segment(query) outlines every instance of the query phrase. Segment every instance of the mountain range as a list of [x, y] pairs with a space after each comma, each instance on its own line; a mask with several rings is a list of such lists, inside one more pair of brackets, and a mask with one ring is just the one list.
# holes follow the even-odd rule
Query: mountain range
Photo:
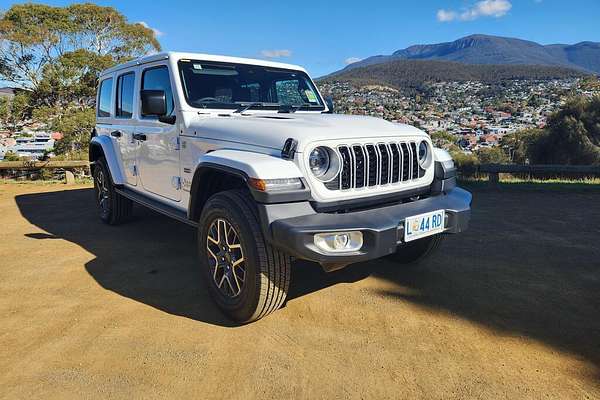
[[530, 65], [473, 65], [449, 61], [431, 60], [412, 60], [400, 59], [341, 71], [318, 80], [322, 83], [347, 82], [360, 86], [373, 85], [381, 85], [401, 90], [406, 94], [420, 93], [427, 91], [430, 83], [451, 81], [456, 82], [477, 81], [486, 83], [497, 88], [494, 90], [502, 90], [503, 82], [511, 80], [542, 80], [561, 79], [587, 76], [589, 73], [575, 69], [558, 66]]
[[336, 75], [357, 68], [399, 60], [432, 60], [457, 62], [467, 64], [502, 65], [535, 65], [564, 67], [592, 73], [600, 74], [600, 43], [594, 42], [583, 42], [572, 45], [562, 44], [542, 45], [535, 42], [520, 39], [476, 34], [459, 39], [452, 42], [424, 45], [416, 45], [397, 51], [390, 55], [379, 55], [370, 57], [349, 65], [345, 68], [332, 74]]

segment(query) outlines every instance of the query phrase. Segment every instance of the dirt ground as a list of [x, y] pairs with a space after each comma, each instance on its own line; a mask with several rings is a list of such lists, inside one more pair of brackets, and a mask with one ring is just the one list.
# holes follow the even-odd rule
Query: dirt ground
[[404, 267], [383, 260], [356, 265], [332, 274], [324, 274], [317, 265], [298, 261], [294, 266], [288, 306], [261, 321], [245, 326], [233, 326], [212, 304], [197, 267], [194, 229], [138, 207], [135, 220], [118, 228], [103, 225], [96, 216], [90, 187], [80, 186], [20, 184], [0, 186], [0, 399], [114, 398], [131, 399], [197, 398], [365, 399], [369, 398], [600, 399], [600, 192], [476, 191], [471, 229], [464, 235], [449, 237], [440, 253], [423, 265]]

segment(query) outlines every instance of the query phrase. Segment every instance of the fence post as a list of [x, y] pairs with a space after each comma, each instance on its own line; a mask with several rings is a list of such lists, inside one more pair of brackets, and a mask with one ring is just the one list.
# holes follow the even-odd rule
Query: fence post
[[494, 187], [497, 187], [499, 184], [499, 173], [497, 172], [489, 172], [489, 184]]
[[68, 170], [65, 170], [65, 183], [68, 185], [74, 184], [75, 182], [75, 177], [72, 171]]

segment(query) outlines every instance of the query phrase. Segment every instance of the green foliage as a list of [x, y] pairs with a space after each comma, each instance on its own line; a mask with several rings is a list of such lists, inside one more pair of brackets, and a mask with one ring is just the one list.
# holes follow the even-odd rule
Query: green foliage
[[25, 88], [37, 89], [48, 70], [56, 67], [60, 64], [59, 60], [71, 53], [83, 50], [101, 57], [109, 55], [113, 62], [120, 62], [130, 58], [142, 55], [152, 50], [160, 50], [160, 45], [156, 39], [152, 30], [138, 23], [129, 23], [123, 15], [112, 7], [104, 7], [89, 3], [71, 5], [64, 7], [55, 7], [42, 4], [27, 3], [14, 5], [0, 18], [0, 76], [5, 80], [13, 82]]
[[509, 160], [516, 164], [529, 164], [531, 157], [543, 151], [539, 145], [541, 136], [545, 135], [545, 132], [541, 129], [534, 129], [527, 129], [508, 134], [503, 137], [501, 141], [502, 148], [505, 148], [510, 156]]
[[509, 158], [508, 157], [502, 148], [498, 147], [491, 147], [489, 148], [482, 148], [477, 151], [477, 158], [481, 164], [505, 164], [509, 162]]
[[587, 90], [591, 91], [596, 90], [600, 90], [600, 79], [596, 76], [585, 77], [580, 83], [580, 86], [581, 90]]
[[456, 146], [452, 146], [449, 151], [457, 167], [458, 167], [464, 170], [467, 170], [474, 167], [479, 164], [479, 159], [475, 154], [471, 153], [465, 153]]
[[69, 158], [72, 152], [77, 158], [80, 152], [85, 150], [94, 121], [95, 94], [99, 72], [115, 64], [159, 50], [160, 46], [153, 31], [139, 23], [131, 23], [116, 9], [88, 3], [73, 4], [65, 7], [57, 7], [41, 4], [26, 3], [14, 5], [0, 17], [0, 79], [14, 83], [27, 90], [17, 95], [11, 103], [0, 102], [0, 120], [10, 127], [25, 118], [32, 117], [34, 121], [49, 123], [52, 129], [63, 133], [64, 138], [57, 142], [55, 152]]
[[531, 96], [530, 97], [527, 102], [528, 106], [533, 107], [540, 107], [543, 103], [538, 95], [535, 94]]
[[445, 131], [439, 131], [431, 134], [430, 136], [435, 147], [443, 148], [448, 149], [456, 143], [456, 137], [453, 135]]
[[56, 142], [55, 152], [58, 154], [71, 154], [76, 155], [82, 152], [87, 152], [87, 148], [89, 143], [90, 135], [95, 123], [95, 113], [93, 108], [87, 108], [80, 110], [72, 109], [56, 118], [51, 122], [52, 129], [63, 133], [63, 139]]
[[545, 129], [529, 129], [506, 135], [502, 140], [502, 146], [506, 148], [511, 156], [512, 161], [516, 163], [581, 165], [600, 164], [600, 97], [589, 99], [579, 97], [572, 99], [562, 106], [559, 111], [551, 116]]
[[92, 105], [95, 95], [95, 90], [97, 83], [97, 76], [103, 70], [113, 65], [114, 61], [111, 55], [99, 55], [88, 50], [80, 49], [58, 57], [54, 64], [46, 66], [42, 75], [42, 79], [32, 94], [32, 103], [36, 106], [47, 106], [62, 107], [72, 105], [83, 107]]
[[27, 117], [31, 110], [30, 103], [30, 93], [23, 91], [19, 91], [13, 98], [5, 97], [0, 97], [0, 123], [14, 133], [17, 129], [17, 124]]
[[21, 157], [11, 151], [8, 151], [4, 156], [4, 157], [3, 161], [20, 161], [21, 159]]
[[553, 164], [568, 164], [577, 165], [600, 164], [600, 96], [592, 99], [576, 98], [569, 101], [557, 112], [549, 118], [545, 134], [540, 136], [536, 143], [536, 152], [532, 156], [532, 161], [536, 163]]

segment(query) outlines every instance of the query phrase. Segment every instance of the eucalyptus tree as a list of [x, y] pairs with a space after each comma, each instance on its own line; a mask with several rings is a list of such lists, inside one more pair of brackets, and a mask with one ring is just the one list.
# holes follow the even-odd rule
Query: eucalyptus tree
[[[0, 77], [23, 88], [35, 90], [41, 85], [45, 75], [57, 72], [67, 64], [72, 65], [73, 58], [80, 58], [80, 63], [88, 56], [92, 56], [82, 71], [92, 70], [110, 63], [116, 63], [161, 49], [153, 31], [140, 23], [130, 23], [123, 14], [111, 7], [106, 7], [88, 3], [57, 7], [41, 4], [27, 3], [14, 5], [4, 13], [0, 19]], [[66, 78], [73, 79], [73, 75], [69, 74]]]
[[153, 30], [140, 23], [132, 23], [115, 8], [86, 3], [57, 7], [42, 4], [27, 3], [14, 5], [0, 16], [0, 79], [11, 83], [22, 90], [20, 99], [27, 99], [26, 112], [35, 120], [47, 123], [51, 129], [62, 131], [64, 137], [57, 149], [59, 153], [81, 152], [87, 147], [88, 134], [92, 127], [94, 119], [93, 108], [98, 74], [101, 70], [136, 57], [160, 50], [160, 45]]

